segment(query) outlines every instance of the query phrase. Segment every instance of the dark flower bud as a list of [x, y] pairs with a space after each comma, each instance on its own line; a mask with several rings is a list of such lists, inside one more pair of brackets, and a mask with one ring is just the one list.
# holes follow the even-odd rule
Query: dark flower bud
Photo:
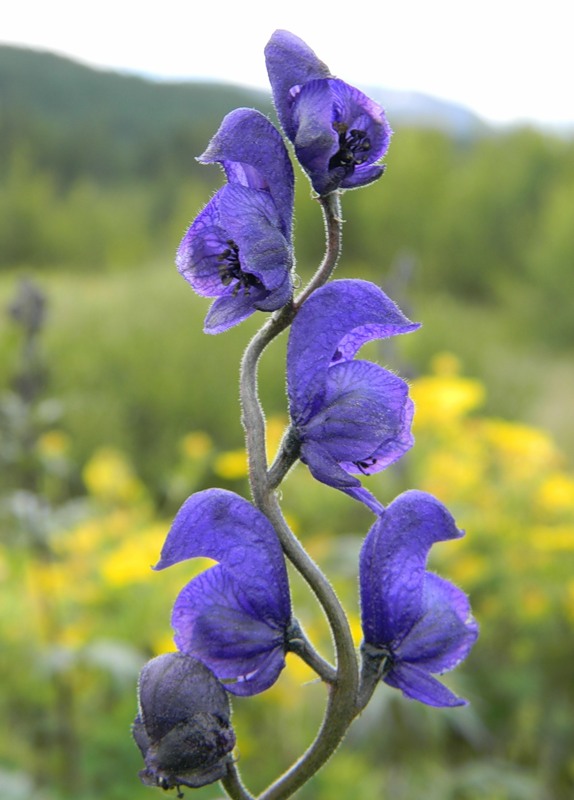
[[138, 687], [138, 713], [132, 727], [133, 736], [144, 758], [145, 768], [138, 774], [144, 784], [165, 789], [178, 788], [182, 786], [197, 788], [219, 780], [225, 776], [235, 742], [235, 735], [230, 723], [230, 705], [226, 691], [210, 670], [199, 661], [182, 653], [173, 652], [151, 659], [141, 670]]

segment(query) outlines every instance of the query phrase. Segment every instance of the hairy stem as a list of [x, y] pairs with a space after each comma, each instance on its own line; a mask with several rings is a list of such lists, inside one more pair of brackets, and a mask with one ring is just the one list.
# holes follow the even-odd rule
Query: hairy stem
[[227, 775], [220, 781], [228, 796], [234, 800], [254, 800], [254, 798], [244, 786], [242, 782], [234, 762], [230, 761], [227, 770]]
[[308, 780], [328, 759], [336, 749], [355, 715], [359, 680], [357, 660], [347, 617], [330, 583], [293, 534], [285, 521], [274, 490], [292, 462], [293, 454], [272, 469], [272, 476], [268, 475], [265, 448], [265, 421], [258, 394], [257, 368], [260, 357], [267, 345], [291, 323], [301, 305], [312, 292], [327, 281], [336, 266], [341, 250], [341, 226], [339, 194], [335, 193], [320, 199], [325, 224], [327, 245], [324, 259], [311, 281], [295, 300], [272, 317], [253, 338], [247, 348], [241, 366], [240, 391], [242, 406], [242, 421], [245, 431], [252, 494], [255, 505], [269, 518], [277, 533], [286, 555], [310, 586], [322, 607], [332, 630], [337, 662], [336, 675], [328, 674], [332, 681], [323, 722], [315, 740], [299, 760], [282, 776], [260, 795], [260, 800], [282, 800], [289, 797]]

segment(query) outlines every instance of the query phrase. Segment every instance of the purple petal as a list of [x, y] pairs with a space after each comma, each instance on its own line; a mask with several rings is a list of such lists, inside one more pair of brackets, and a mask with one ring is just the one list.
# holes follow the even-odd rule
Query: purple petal
[[285, 630], [273, 618], [272, 613], [260, 618], [260, 610], [253, 607], [249, 595], [222, 566], [218, 565], [197, 576], [182, 590], [175, 603], [172, 615], [172, 624], [176, 633], [175, 642], [180, 650], [202, 661], [212, 670], [219, 680], [235, 682], [227, 685], [228, 690], [234, 692], [235, 683], [239, 681], [240, 694], [253, 694], [262, 691], [270, 685], [263, 685], [271, 675], [270, 663], [276, 668], [270, 683], [275, 681], [285, 664]]
[[232, 492], [220, 489], [209, 489], [192, 495], [183, 505], [175, 518], [162, 550], [161, 557], [155, 569], [163, 569], [184, 560], [195, 557], [207, 557], [216, 560], [242, 589], [248, 597], [252, 608], [260, 618], [269, 617], [281, 625], [287, 625], [291, 616], [290, 596], [286, 569], [282, 550], [273, 527], [264, 515], [247, 501]]
[[184, 236], [178, 249], [176, 257], [176, 263], [178, 270], [200, 296], [216, 297], [225, 293], [226, 289], [221, 280], [219, 268], [221, 262], [218, 257], [228, 246], [227, 241], [229, 237], [221, 225], [219, 206], [222, 190], [218, 191], [196, 218]]
[[409, 664], [401, 662], [388, 673], [383, 680], [389, 685], [400, 690], [408, 697], [435, 707], [452, 707], [466, 705], [467, 701], [457, 696], [439, 681], [423, 670]]
[[478, 626], [472, 616], [468, 598], [462, 590], [436, 575], [426, 572], [423, 595], [424, 613], [411, 629], [405, 638], [395, 649], [395, 655], [399, 660], [408, 662], [432, 673], [442, 673], [450, 670], [466, 658], [478, 636]]
[[[413, 441], [410, 432], [411, 412], [405, 414], [408, 398], [408, 385], [401, 379], [375, 364], [365, 361], [343, 361], [331, 366], [327, 373], [326, 389], [322, 408], [300, 432], [302, 439], [319, 441], [342, 467], [352, 473], [378, 472], [405, 452], [404, 440]], [[373, 458], [374, 454], [379, 454], [379, 460]]]
[[305, 301], [294, 320], [289, 337], [287, 356], [287, 377], [291, 416], [296, 425], [305, 424], [320, 406], [326, 389], [327, 371], [332, 363], [351, 359], [364, 343], [375, 338], [383, 338], [415, 330], [420, 326], [408, 320], [397, 307], [380, 289], [370, 282], [359, 280], [336, 280], [318, 289]]
[[252, 109], [236, 109], [226, 116], [205, 152], [197, 159], [202, 163], [219, 162], [224, 166], [229, 182], [260, 190], [268, 191], [277, 209], [283, 234], [290, 242], [292, 231], [292, 223], [294, 196], [294, 177], [292, 165], [281, 135], [268, 119], [261, 113]]
[[320, 195], [325, 195], [340, 188], [353, 188], [373, 182], [383, 173], [384, 167], [376, 164], [385, 153], [390, 143], [391, 131], [382, 108], [357, 89], [336, 78], [310, 81], [291, 90], [292, 104], [291, 111], [295, 133], [293, 140], [297, 157], [309, 175], [314, 189]]
[[[253, 290], [247, 295], [240, 292], [235, 296], [232, 291], [219, 298], [211, 305], [204, 322], [204, 332], [208, 334], [217, 334], [225, 331], [238, 324], [255, 312], [255, 301], [256, 295]], [[265, 293], [264, 290], [259, 290], [258, 294], [263, 298]]]
[[395, 499], [370, 529], [361, 550], [360, 573], [361, 611], [365, 641], [379, 647], [386, 646], [391, 649], [406, 636], [425, 611], [424, 585], [425, 581], [425, 566], [430, 548], [435, 542], [458, 538], [464, 534], [456, 526], [450, 512], [431, 495], [418, 491], [407, 491]]
[[271, 37], [265, 49], [266, 64], [278, 118], [289, 139], [293, 140], [295, 136], [295, 128], [292, 121], [290, 106], [290, 91], [292, 87], [304, 84], [311, 80], [331, 77], [328, 67], [320, 60], [309, 46], [294, 34], [284, 30], [277, 30]]
[[242, 271], [253, 275], [260, 279], [266, 290], [272, 291], [282, 284], [292, 268], [293, 259], [290, 245], [280, 231], [276, 209], [268, 193], [234, 185], [228, 185], [222, 191], [219, 209], [221, 225], [237, 246]]

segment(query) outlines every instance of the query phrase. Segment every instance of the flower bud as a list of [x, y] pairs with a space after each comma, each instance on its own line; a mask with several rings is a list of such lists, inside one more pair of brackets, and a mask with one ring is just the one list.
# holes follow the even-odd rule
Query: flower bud
[[206, 666], [190, 656], [175, 652], [161, 655], [148, 662], [141, 670], [138, 687], [138, 713], [132, 727], [133, 736], [144, 758], [145, 768], [138, 774], [144, 784], [166, 789], [182, 786], [197, 788], [219, 780], [225, 776], [235, 742], [235, 735], [230, 723], [230, 708], [228, 696], [223, 686]]

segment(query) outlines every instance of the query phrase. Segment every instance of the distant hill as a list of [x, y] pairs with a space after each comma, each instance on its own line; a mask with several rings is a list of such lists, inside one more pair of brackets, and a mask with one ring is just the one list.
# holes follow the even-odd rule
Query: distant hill
[[[269, 92], [217, 83], [199, 82], [167, 82], [92, 68], [53, 53], [0, 45], [0, 147], [5, 156], [16, 148], [27, 146], [41, 166], [53, 166], [57, 161], [57, 171], [64, 181], [80, 174], [89, 174], [103, 181], [113, 181], [135, 174], [151, 178], [170, 169], [178, 171], [183, 163], [195, 170], [193, 158], [203, 150], [225, 114], [236, 107], [249, 106], [273, 114]], [[468, 110], [420, 94], [392, 92], [377, 88], [368, 90], [386, 109], [394, 129], [404, 124], [438, 128], [456, 136], [469, 136], [481, 131], [481, 122]]]

